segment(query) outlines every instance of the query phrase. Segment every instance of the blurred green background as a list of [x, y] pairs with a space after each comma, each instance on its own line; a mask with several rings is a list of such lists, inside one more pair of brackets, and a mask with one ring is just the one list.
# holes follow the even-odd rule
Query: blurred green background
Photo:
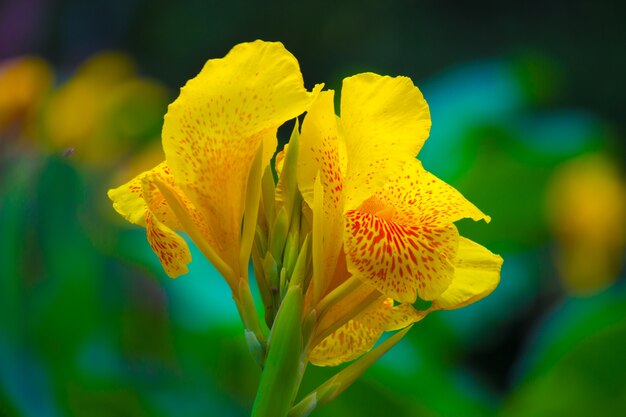
[[[206, 59], [223, 56], [236, 43], [257, 39], [280, 40], [299, 60], [308, 88], [319, 82], [338, 90], [343, 77], [362, 71], [411, 76], [430, 104], [433, 122], [431, 136], [419, 157], [427, 168], [456, 187], [493, 219], [490, 224], [461, 222], [461, 232], [505, 257], [501, 284], [489, 298], [459, 311], [433, 313], [413, 328], [407, 337], [334, 402], [315, 412], [314, 417], [382, 416], [626, 416], [626, 291], [624, 263], [626, 241], [625, 118], [626, 29], [622, 2], [554, 1], [550, 2], [352, 1], [287, 2], [126, 0], [3, 0], [0, 4], [0, 362], [0, 415], [13, 417], [100, 416], [248, 416], [260, 374], [246, 347], [242, 329], [225, 283], [196, 250], [189, 275], [168, 280], [147, 243], [144, 230], [127, 224], [113, 212], [105, 191], [162, 160], [159, 138], [162, 117], [181, 86], [198, 72]], [[303, 393], [315, 387], [335, 370], [311, 368]]]

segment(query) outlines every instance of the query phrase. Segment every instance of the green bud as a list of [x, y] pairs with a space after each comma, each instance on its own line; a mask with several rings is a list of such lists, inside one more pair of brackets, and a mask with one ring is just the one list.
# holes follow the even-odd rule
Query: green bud
[[296, 233], [292, 233], [290, 232], [287, 237], [287, 240], [283, 260], [283, 264], [286, 268], [288, 277], [291, 277], [294, 268], [297, 260], [299, 251], [300, 251], [299, 244], [299, 236], [296, 235]]
[[283, 252], [286, 242], [287, 235], [289, 227], [286, 208], [281, 208], [276, 217], [274, 225], [269, 241], [269, 251], [277, 262], [279, 262], [282, 266]]
[[288, 281], [287, 272], [286, 268], [282, 267], [280, 273], [280, 299], [283, 300], [286, 294], [288, 286]]
[[277, 307], [280, 303], [280, 279], [278, 270], [278, 266], [270, 252], [267, 252], [263, 261], [263, 267], [268, 288], [268, 292], [270, 297], [270, 302], [265, 305], [265, 321], [269, 328], [272, 327]]
[[275, 213], [275, 188], [274, 177], [270, 166], [268, 165], [265, 170], [261, 181], [262, 201], [265, 218], [268, 230], [272, 230]]

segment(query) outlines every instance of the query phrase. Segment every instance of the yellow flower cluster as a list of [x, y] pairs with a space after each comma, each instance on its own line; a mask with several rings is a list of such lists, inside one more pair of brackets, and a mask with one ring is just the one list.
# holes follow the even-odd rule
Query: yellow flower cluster
[[[70, 77], [59, 76], [47, 62], [37, 57], [19, 57], [0, 63], [0, 135], [15, 142], [23, 142], [23, 148], [34, 148], [41, 153], [52, 152], [58, 155], [72, 155], [71, 161], [80, 164], [82, 168], [107, 170], [132, 153], [136, 155], [158, 137], [162, 115], [170, 98], [170, 92], [159, 82], [138, 75], [133, 60], [127, 55], [117, 52], [101, 52], [83, 61]], [[152, 155], [144, 153], [142, 158], [153, 160]], [[140, 159], [133, 162], [145, 167]], [[159, 146], [159, 158], [163, 157]]]
[[[498, 285], [502, 259], [476, 243], [459, 236], [454, 221], [465, 218], [490, 220], [460, 193], [425, 170], [416, 158], [429, 133], [431, 122], [428, 106], [418, 88], [406, 77], [387, 77], [365, 72], [343, 80], [339, 117], [334, 110], [334, 91], [322, 91], [321, 84], [307, 92], [296, 59], [279, 43], [255, 42], [236, 45], [225, 58], [209, 60], [199, 74], [182, 88], [180, 95], [169, 107], [161, 134], [166, 161], [108, 193], [117, 211], [131, 222], [146, 227], [147, 238], [169, 276], [176, 277], [187, 272], [191, 252], [178, 232], [185, 232], [229, 283], [246, 328], [261, 346], [260, 353], [271, 362], [273, 346], [281, 341], [277, 327], [287, 329], [286, 321], [298, 322], [299, 353], [305, 364], [335, 365], [354, 359], [371, 350], [383, 332], [405, 328], [434, 310], [459, 308], [483, 298]], [[251, 303], [247, 272], [251, 257], [265, 309], [265, 322], [272, 333], [270, 346], [265, 345], [267, 331], [257, 318]], [[277, 146], [277, 127], [306, 112], [301, 129], [297, 123], [288, 146], [277, 155], [274, 172], [269, 165]], [[288, 320], [281, 319], [281, 310], [292, 309]]]

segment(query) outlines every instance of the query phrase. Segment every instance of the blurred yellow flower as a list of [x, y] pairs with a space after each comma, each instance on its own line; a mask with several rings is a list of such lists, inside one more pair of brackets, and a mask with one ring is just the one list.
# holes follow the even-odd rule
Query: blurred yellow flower
[[596, 292], [608, 286], [616, 280], [623, 264], [626, 241], [626, 184], [615, 163], [605, 156], [597, 155], [587, 155], [567, 162], [558, 168], [553, 175], [547, 191], [547, 213], [550, 226], [557, 240], [556, 257], [557, 267], [566, 289], [573, 293], [582, 295]]
[[44, 134], [55, 151], [73, 150], [72, 159], [94, 168], [110, 167], [125, 157], [131, 149], [135, 151], [145, 143], [158, 138], [161, 123], [169, 98], [169, 92], [164, 86], [155, 81], [138, 77], [133, 60], [127, 55], [116, 52], [101, 52], [83, 62], [72, 77], [55, 91], [45, 109], [44, 118]]
[[6, 129], [14, 123], [20, 124], [19, 130], [30, 130], [27, 135], [32, 134], [32, 123], [44, 99], [52, 87], [53, 71], [46, 62], [39, 58], [26, 56], [9, 60], [0, 64], [0, 121], [0, 132]]

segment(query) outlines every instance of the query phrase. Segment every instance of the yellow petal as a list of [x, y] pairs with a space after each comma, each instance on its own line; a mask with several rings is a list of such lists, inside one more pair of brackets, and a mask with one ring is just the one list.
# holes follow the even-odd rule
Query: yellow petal
[[[109, 190], [108, 194], [112, 201], [115, 210], [132, 223], [146, 227], [147, 235], [150, 244], [162, 263], [164, 268], [170, 277], [176, 277], [188, 271], [186, 265], [191, 260], [189, 250], [185, 241], [173, 231], [180, 230], [186, 231], [192, 236], [199, 236], [209, 235], [206, 224], [198, 211], [188, 199], [173, 185], [173, 178], [167, 165], [164, 161], [153, 169], [143, 173], [127, 183], [115, 189]], [[157, 181], [167, 185], [170, 192], [175, 193], [184, 204], [187, 209], [186, 215], [194, 230], [186, 230], [178, 217], [156, 185]], [[197, 245], [202, 248], [203, 242], [196, 241]]]
[[385, 326], [385, 331], [390, 331], [402, 329], [424, 318], [430, 311], [421, 311], [416, 309], [410, 304], [399, 304], [401, 305], [394, 306], [388, 314], [388, 320]]
[[[313, 208], [317, 207], [316, 200], [321, 199], [321, 211], [315, 219], [322, 222], [322, 255], [324, 267], [320, 273], [324, 282], [322, 286], [317, 281], [316, 294], [320, 295], [333, 277], [342, 243], [343, 183], [343, 177], [341, 156], [343, 152], [341, 148], [336, 117], [334, 113], [334, 93], [331, 91], [321, 92], [304, 119], [300, 141], [298, 164], [298, 185], [305, 201]], [[318, 176], [321, 186], [321, 195], [314, 195], [315, 181]]]
[[249, 173], [256, 152], [262, 142], [269, 144], [268, 135], [275, 135], [277, 128], [286, 121], [297, 116], [306, 110], [314, 98], [304, 87], [297, 61], [281, 44], [256, 41], [235, 46], [225, 58], [209, 60], [198, 75], [183, 87], [180, 95], [169, 107], [163, 126], [163, 145], [167, 160], [177, 184], [205, 216], [214, 241], [220, 242], [227, 252], [223, 259], [238, 270], [239, 243], [244, 205], [244, 196]]
[[[125, 184], [114, 189], [108, 190], [108, 196], [113, 202], [114, 209], [128, 221], [141, 226], [146, 226], [146, 212], [149, 208], [145, 198], [142, 184], [145, 179], [154, 175], [158, 175], [172, 183], [172, 178], [167, 164], [163, 162], [151, 170], [142, 173]], [[169, 211], [166, 219], [160, 220], [167, 222], [170, 227], [177, 228], [179, 224], [174, 215]]]
[[452, 280], [454, 268], [451, 262], [455, 257], [458, 243], [458, 232], [453, 225], [432, 227], [422, 226], [407, 226], [370, 213], [352, 210], [345, 214], [345, 247], [349, 271], [356, 276], [374, 287], [383, 294], [400, 302], [414, 303], [418, 294], [423, 300], [433, 300], [446, 290]]
[[323, 187], [332, 199], [336, 210], [341, 211], [340, 203], [343, 185], [343, 178], [345, 174], [341, 168], [341, 159], [344, 150], [340, 148], [340, 142], [337, 121], [334, 111], [334, 91], [323, 91], [319, 96], [308, 111], [303, 123], [300, 139], [300, 145], [298, 171], [298, 185], [304, 199], [312, 208], [314, 199], [313, 192], [315, 178], [319, 173], [321, 182]]
[[492, 292], [499, 283], [501, 266], [503, 261], [501, 257], [492, 253], [482, 246], [465, 238], [461, 237], [459, 241], [459, 246], [455, 262], [455, 270], [454, 279], [446, 291], [433, 302], [430, 310], [441, 309], [455, 309], [469, 305], [483, 298]]
[[188, 272], [187, 264], [192, 261], [188, 246], [182, 238], [163, 223], [157, 220], [155, 216], [151, 212], [147, 212], [146, 217], [146, 228], [147, 238], [153, 250], [158, 257], [164, 269], [170, 278], [175, 278]]
[[383, 333], [384, 327], [387, 320], [387, 314], [393, 304], [393, 300], [382, 297], [376, 303], [339, 328], [315, 347], [309, 354], [309, 361], [315, 365], [320, 366], [335, 366], [348, 361], [355, 359], [370, 350]]
[[388, 181], [374, 196], [380, 206], [387, 208], [392, 208], [391, 220], [407, 225], [447, 225], [462, 218], [471, 218], [477, 221], [484, 218], [487, 222], [491, 220], [470, 202], [464, 198], [460, 192], [424, 169], [420, 161], [412, 159], [406, 163], [402, 172]]
[[168, 276], [173, 278], [188, 272], [187, 264], [192, 260], [187, 244], [173, 229], [181, 229], [180, 223], [161, 194], [152, 182], [153, 177], [158, 177], [165, 181], [171, 182], [172, 178], [166, 163], [161, 163], [152, 170], [144, 172], [126, 184], [109, 191], [108, 195], [113, 201], [114, 208], [130, 222], [145, 226], [148, 240], [153, 250], [158, 257]]
[[407, 160], [416, 156], [428, 136], [431, 124], [428, 106], [421, 93], [409, 78], [381, 76], [371, 73], [365, 73], [344, 79], [342, 88], [341, 107], [341, 124], [345, 136], [348, 164], [348, 170], [345, 183], [346, 197], [346, 210], [354, 209], [386, 183], [388, 178], [399, 173]]

